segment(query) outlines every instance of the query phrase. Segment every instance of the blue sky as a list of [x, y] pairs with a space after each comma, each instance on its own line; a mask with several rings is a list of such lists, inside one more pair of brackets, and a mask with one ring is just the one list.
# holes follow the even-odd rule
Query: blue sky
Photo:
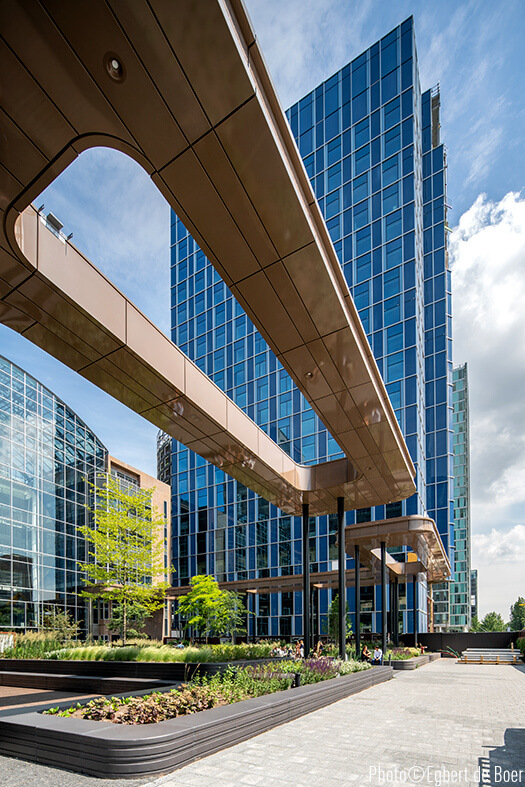
[[[521, 1], [415, 2], [381, 0], [325, 2], [318, 0], [248, 0], [247, 7], [283, 106], [288, 107], [412, 13], [415, 22], [422, 89], [440, 84], [442, 100], [442, 138], [448, 149], [449, 224], [455, 228], [451, 244], [454, 302], [454, 361], [469, 363], [471, 403], [473, 567], [479, 566], [481, 612], [495, 608], [505, 616], [519, 593], [524, 594], [525, 516], [525, 396], [525, 320], [521, 306], [525, 292], [525, 156], [523, 52], [525, 5]], [[118, 152], [99, 150], [85, 152], [42, 196], [40, 203], [60, 217], [68, 233], [74, 231], [74, 243], [165, 331], [169, 334], [169, 210], [165, 201], [138, 165]], [[155, 428], [7, 328], [0, 326], [0, 352], [35, 376], [67, 402], [88, 423], [113, 454], [155, 476]]]

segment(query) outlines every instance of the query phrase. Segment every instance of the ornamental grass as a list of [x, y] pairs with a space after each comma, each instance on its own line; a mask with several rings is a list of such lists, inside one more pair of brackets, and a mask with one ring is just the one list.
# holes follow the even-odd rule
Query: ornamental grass
[[46, 658], [58, 660], [105, 661], [173, 662], [195, 663], [226, 662], [269, 658], [276, 643], [263, 643], [259, 644], [242, 644], [238, 645], [222, 644], [199, 646], [190, 646], [180, 650], [170, 645], [130, 645], [122, 647], [115, 647], [96, 645], [89, 645], [78, 647], [58, 649], [48, 654]]

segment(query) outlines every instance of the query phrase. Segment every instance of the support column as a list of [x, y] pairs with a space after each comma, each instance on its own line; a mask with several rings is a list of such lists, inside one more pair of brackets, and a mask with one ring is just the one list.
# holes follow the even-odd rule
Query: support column
[[344, 662], [346, 659], [346, 563], [345, 540], [345, 528], [344, 497], [337, 497], [337, 504], [338, 526], [338, 577], [339, 599], [339, 618], [338, 623], [339, 645], [339, 656]]
[[314, 611], [314, 600], [315, 586], [311, 584], [310, 591], [310, 626], [311, 648], [315, 649], [317, 639], [316, 635], [316, 631]]
[[163, 634], [167, 637], [171, 637], [172, 621], [172, 601], [168, 598], [166, 601], [166, 606], [165, 610], [166, 618], [164, 625], [164, 630]]
[[356, 659], [360, 659], [361, 653], [361, 604], [360, 581], [360, 549], [359, 545], [354, 545], [354, 552], [355, 574], [355, 630], [356, 652]]
[[393, 582], [392, 577], [389, 577], [388, 596], [388, 603], [389, 607], [388, 612], [388, 620], [387, 631], [390, 632], [390, 637], [393, 642], [394, 635], [394, 625], [393, 621], [394, 605], [394, 586]]
[[397, 575], [394, 580], [394, 626], [393, 630], [394, 634], [394, 644], [399, 647], [399, 581]]
[[433, 634], [434, 631], [434, 612], [433, 589], [433, 583], [428, 584], [429, 600], [429, 620], [428, 631]]
[[316, 637], [315, 644], [316, 648], [321, 637], [321, 633], [320, 610], [320, 587], [316, 587], [316, 603], [317, 601], [316, 608]]
[[303, 586], [302, 594], [303, 598], [303, 629], [304, 651], [305, 657], [308, 657], [311, 648], [310, 639], [310, 566], [309, 543], [309, 504], [305, 503], [302, 507], [302, 552]]
[[90, 598], [88, 601], [88, 626], [87, 624], [88, 637], [92, 639], [93, 635], [93, 599]]
[[418, 641], [418, 621], [417, 598], [417, 574], [414, 574], [413, 577], [413, 617], [414, 639], [414, 647], [417, 647]]
[[387, 599], [386, 576], [386, 542], [381, 542], [381, 622], [382, 646], [383, 654], [386, 654], [387, 646]]
[[250, 641], [250, 621], [251, 623], [251, 642], [255, 644], [256, 636], [255, 613], [255, 596], [258, 590], [246, 589], [246, 640], [248, 644]]

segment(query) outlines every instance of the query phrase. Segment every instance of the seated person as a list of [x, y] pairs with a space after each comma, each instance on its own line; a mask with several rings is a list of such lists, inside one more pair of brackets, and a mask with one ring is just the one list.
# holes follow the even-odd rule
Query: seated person
[[383, 658], [383, 654], [382, 650], [379, 645], [377, 645], [374, 651], [372, 663], [376, 665], [381, 665], [382, 663]]
[[372, 660], [372, 656], [366, 644], [363, 647], [361, 654], [361, 661], [364, 661], [370, 663]]

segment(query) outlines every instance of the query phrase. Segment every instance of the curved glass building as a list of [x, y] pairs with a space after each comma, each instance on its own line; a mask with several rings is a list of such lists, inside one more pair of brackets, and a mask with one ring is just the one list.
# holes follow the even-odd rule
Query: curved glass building
[[78, 594], [82, 584], [82, 575], [76, 562], [85, 560], [86, 545], [82, 537], [78, 535], [77, 526], [85, 524], [89, 515], [86, 508], [87, 480], [93, 478], [95, 471], [106, 471], [108, 451], [98, 438], [66, 404], [31, 376], [4, 358], [0, 358], [0, 630], [36, 629], [47, 611], [67, 611], [86, 631], [87, 604]]

